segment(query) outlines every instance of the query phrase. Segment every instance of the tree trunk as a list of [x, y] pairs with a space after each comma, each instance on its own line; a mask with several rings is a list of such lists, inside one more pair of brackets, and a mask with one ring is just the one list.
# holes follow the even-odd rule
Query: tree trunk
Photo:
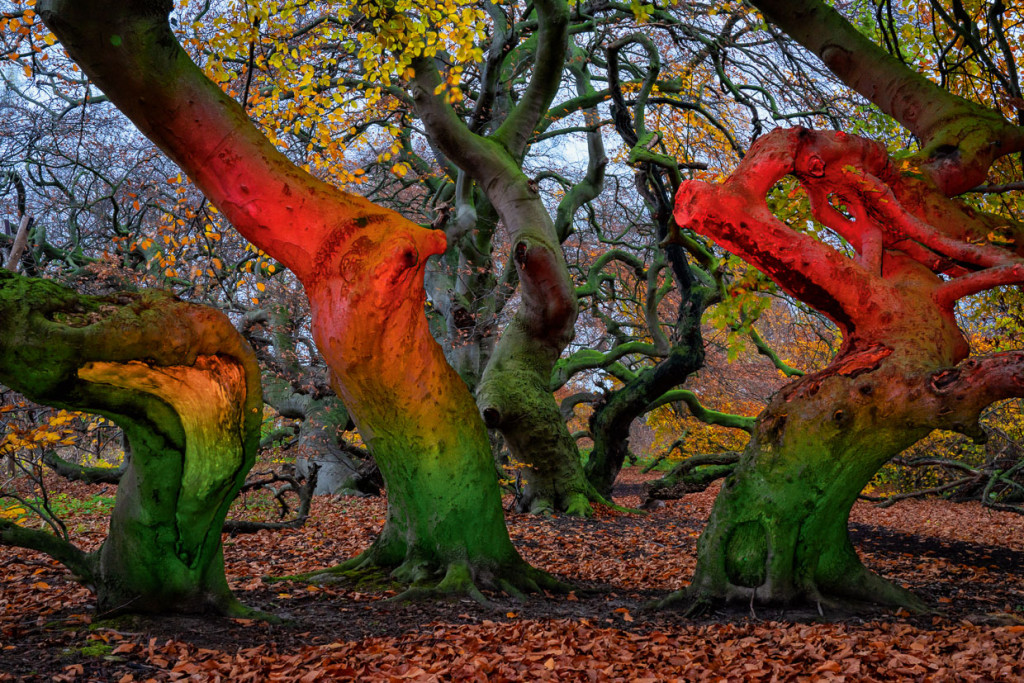
[[925, 390], [926, 373], [905, 378], [899, 359], [891, 358], [864, 372], [824, 372], [811, 375], [785, 387], [761, 416], [752, 441], [732, 475], [727, 478], [699, 544], [699, 562], [691, 590], [692, 597], [712, 596], [768, 603], [845, 599], [918, 608], [923, 606], [913, 595], [881, 579], [862, 565], [847, 535], [848, 515], [859, 493], [884, 463], [932, 430], [911, 418], [915, 397]]
[[343, 448], [342, 433], [350, 423], [350, 416], [342, 402], [331, 392], [316, 396], [313, 391], [303, 392], [297, 391], [291, 382], [270, 372], [264, 375], [264, 400], [284, 418], [300, 420], [294, 444], [288, 447], [288, 453], [295, 457], [296, 471], [300, 476], [308, 477], [312, 465], [319, 467], [314, 495], [332, 495], [337, 494], [380, 495], [379, 484], [366, 479], [359, 463]]
[[178, 44], [168, 24], [169, 1], [47, 0], [40, 3], [40, 15], [83, 69], [136, 125], [177, 162], [245, 237], [293, 271], [310, 298], [314, 339], [331, 372], [331, 381], [379, 465], [388, 489], [389, 513], [379, 540], [363, 555], [338, 569], [370, 563], [395, 570], [398, 576], [421, 575], [450, 578], [437, 585], [442, 590], [477, 591], [471, 582], [488, 578], [534, 590], [537, 581], [555, 582], [527, 565], [514, 550], [505, 527], [489, 441], [472, 398], [430, 334], [424, 310], [423, 276], [426, 259], [445, 250], [444, 233], [424, 229], [396, 213], [323, 183], [291, 163], [252, 124], [243, 109], [203, 75]]
[[0, 339], [0, 380], [43, 404], [103, 414], [123, 427], [133, 455], [119, 483], [108, 535], [99, 550], [86, 556], [68, 542], [38, 531], [4, 528], [4, 541], [53, 553], [96, 591], [99, 612], [188, 612], [247, 613], [230, 593], [223, 572], [221, 529], [229, 507], [254, 462], [262, 415], [259, 370], [253, 353], [223, 313], [179, 301], [164, 293], [120, 294], [107, 297], [82, 297], [49, 281], [20, 278], [0, 270], [0, 317], [5, 322]]
[[520, 507], [537, 512], [557, 511], [583, 515], [591, 514], [590, 489], [583, 474], [578, 449], [562, 420], [551, 389], [551, 370], [573, 335], [579, 307], [561, 248], [561, 237], [537, 190], [521, 169], [529, 141], [559, 88], [567, 54], [570, 11], [565, 0], [541, 0], [533, 4], [538, 29], [528, 44], [534, 58], [528, 84], [514, 105], [505, 110], [499, 126], [486, 136], [473, 132], [445, 99], [441, 77], [434, 59], [414, 58], [411, 89], [415, 106], [433, 143], [483, 191], [509, 232], [511, 249], [508, 267], [516, 268], [521, 304], [494, 349], [477, 389], [477, 403], [487, 425], [501, 431], [516, 462], [522, 463], [528, 486]]
[[[402, 251], [375, 270], [376, 278], [310, 289], [314, 338], [332, 369], [347, 380], [335, 386], [381, 470], [388, 489], [388, 511], [384, 529], [371, 548], [355, 561], [341, 566], [345, 570], [374, 565], [393, 567], [395, 577], [412, 583], [441, 578], [441, 589], [462, 585], [470, 578], [481, 585], [501, 586], [504, 582], [529, 588], [536, 577], [514, 549], [507, 535], [488, 438], [465, 384], [444, 360], [442, 350], [431, 338], [423, 312], [424, 294], [396, 293], [393, 288], [403, 284], [402, 270], [392, 270], [391, 263], [408, 264], [410, 252]], [[341, 286], [360, 318], [353, 320], [349, 309], [337, 306]], [[394, 363], [394, 354], [400, 350], [404, 361]]]
[[653, 367], [643, 371], [632, 381], [610, 395], [607, 401], [596, 409], [591, 419], [591, 431], [594, 443], [586, 469], [586, 475], [596, 490], [605, 497], [610, 497], [615, 480], [622, 468], [629, 451], [629, 430], [633, 421], [648, 410], [650, 405], [668, 390], [680, 384], [703, 365], [704, 355], [699, 332], [695, 336], [698, 344], [695, 348], [686, 344], [679, 344], [670, 351], [669, 355]]
[[[1024, 283], [1024, 259], [981, 236], [991, 222], [945, 197], [940, 186], [916, 171], [898, 171], [881, 145], [855, 136], [795, 129], [775, 131], [757, 141], [731, 177], [716, 187], [691, 180], [676, 195], [676, 222], [704, 234], [767, 273], [781, 288], [827, 315], [841, 330], [844, 345], [829, 367], [786, 386], [760, 416], [751, 443], [724, 485], [700, 542], [697, 572], [685, 599], [738, 599], [763, 602], [876, 603], [922, 609], [920, 600], [870, 572], [860, 562], [847, 535], [848, 514], [858, 494], [884, 462], [936, 428], [952, 429], [983, 440], [977, 417], [989, 403], [1024, 392], [1023, 353], [1014, 353], [967, 359], [970, 348], [955, 319], [956, 300], [998, 285]], [[814, 217], [847, 241], [856, 255], [852, 258], [780, 221], [767, 208], [764, 195], [786, 174], [794, 174], [808, 194]]]
[[520, 470], [524, 485], [517, 505], [518, 511], [536, 514], [563, 513], [582, 516], [590, 516], [593, 491], [585, 476], [576, 443], [570, 434], [549, 388], [551, 370], [547, 358], [529, 352], [536, 341], [526, 337], [513, 325], [506, 330], [499, 344], [493, 364], [488, 367], [478, 398], [487, 426], [500, 429], [510, 450], [511, 465]]
[[[948, 318], [943, 326], [937, 311], [922, 303], [917, 315], [907, 310], [903, 320], [910, 323], [899, 336], [877, 334], [886, 342], [851, 344], [826, 370], [806, 376], [784, 388], [761, 415], [752, 440], [733, 473], [727, 477], [698, 546], [698, 567], [685, 598], [698, 600], [721, 599], [773, 603], [814, 602], [852, 608], [868, 603], [922, 610], [925, 605], [911, 593], [879, 577], [861, 564], [847, 533], [849, 513], [861, 490], [887, 461], [938, 427], [962, 431], [981, 441], [985, 436], [975, 422], [984, 404], [1024, 391], [1024, 372], [1019, 353], [960, 362], [964, 354], [963, 339]], [[928, 341], [946, 340], [944, 345], [928, 345]]]

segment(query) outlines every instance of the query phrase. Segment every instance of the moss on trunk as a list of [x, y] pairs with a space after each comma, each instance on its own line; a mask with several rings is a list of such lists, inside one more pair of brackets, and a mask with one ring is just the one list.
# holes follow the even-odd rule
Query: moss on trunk
[[785, 388], [762, 415], [751, 443], [733, 472], [726, 479], [699, 544], [697, 572], [685, 597], [698, 600], [721, 599], [763, 603], [813, 602], [848, 605], [874, 603], [920, 609], [924, 605], [910, 593], [879, 578], [862, 565], [847, 535], [847, 519], [858, 494], [884, 463], [931, 430], [912, 419], [914, 395], [924, 390], [924, 374], [906, 378], [898, 361], [894, 358], [873, 371], [856, 375], [812, 375]]

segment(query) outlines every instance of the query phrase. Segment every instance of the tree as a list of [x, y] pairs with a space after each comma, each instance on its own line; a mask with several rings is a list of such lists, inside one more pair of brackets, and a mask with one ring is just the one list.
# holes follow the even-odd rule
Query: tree
[[[760, 130], [759, 113], [788, 116], [779, 103], [816, 114], [823, 96], [777, 98], [726, 77], [726, 66], [741, 63], [770, 83], [773, 73], [749, 58], [752, 26], [738, 4], [708, 20], [701, 6], [664, 10], [597, 1], [564, 7], [559, 3], [534, 9], [533, 3], [488, 4], [456, 0], [439, 3], [408, 0], [395, 4], [298, 5], [270, 0], [229, 7], [221, 23], [190, 21], [186, 13], [179, 17], [179, 30], [204, 67], [295, 160], [336, 181], [360, 181], [360, 191], [409, 217], [444, 227], [449, 242], [443, 259], [428, 264], [426, 278], [432, 328], [451, 364], [479, 398], [479, 406], [494, 420], [502, 419], [499, 401], [505, 406], [504, 431], [516, 461], [528, 464], [521, 509], [590, 513], [589, 499], [601, 499], [582, 477], [578, 454], [549, 397], [549, 358], [564, 346], [571, 315], [549, 329], [523, 327], [525, 319], [536, 317], [536, 296], [518, 308], [509, 339], [493, 351], [504, 309], [522, 300], [514, 294], [521, 275], [501, 227], [548, 237], [563, 243], [588, 222], [601, 221], [590, 206], [605, 186], [607, 163], [602, 132], [610, 122], [601, 112], [613, 89], [601, 85], [607, 78], [606, 47], [653, 15], [661, 49], [672, 56], [662, 74], [630, 59], [623, 69], [623, 98], [628, 99], [643, 85], [640, 109], [650, 109], [650, 119], [673, 121], [683, 133], [648, 136], [634, 148], [636, 157], [678, 148], [686, 138], [715, 160], [739, 150], [737, 129], [728, 120], [734, 109], [752, 114], [754, 130]], [[574, 137], [587, 148], [586, 168], [563, 173], [557, 158]], [[569, 301], [564, 272], [543, 288], [545, 302]], [[488, 373], [517, 381], [481, 384], [484, 366]], [[718, 97], [705, 83], [718, 77], [727, 93]], [[485, 156], [473, 151], [479, 141], [493, 142]], [[500, 194], [501, 211], [487, 196]], [[516, 182], [531, 191], [516, 195]], [[524, 352], [523, 337], [537, 353]], [[630, 420], [621, 414], [613, 426]]]
[[[856, 136], [799, 129], [777, 130], [759, 139], [731, 176], [721, 185], [686, 182], [676, 196], [675, 221], [707, 236], [761, 269], [788, 293], [826, 314], [842, 331], [843, 345], [828, 367], [785, 386], [760, 416], [749, 447], [724, 485], [699, 544], [698, 568], [685, 598], [783, 602], [803, 600], [831, 603], [869, 602], [923, 609], [917, 597], [870, 572], [860, 561], [848, 537], [846, 521], [857, 494], [884, 463], [936, 427], [985, 438], [977, 423], [979, 413], [995, 400], [1024, 394], [1024, 352], [1008, 352], [973, 358], [954, 315], [956, 301], [994, 287], [1024, 283], [1024, 229], [1012, 220], [978, 211], [950, 198], [980, 184], [995, 159], [1024, 149], [1024, 129], [1006, 122], [999, 114], [946, 92], [876, 47], [831, 8], [813, 0], [791, 3], [762, 0], [755, 3], [771, 20], [821, 58], [843, 80], [913, 132], [921, 143], [921, 152], [901, 163], [891, 159], [882, 145]], [[787, 174], [794, 175], [807, 195], [815, 218], [852, 250], [853, 256], [781, 222], [768, 210], [764, 195]]]
[[289, 268], [303, 285], [311, 303], [314, 339], [332, 372], [332, 382], [381, 468], [388, 490], [388, 515], [383, 531], [370, 549], [341, 568], [387, 567], [399, 581], [435, 583], [438, 590], [470, 592], [480, 598], [475, 584], [528, 589], [556, 583], [524, 562], [512, 546], [505, 528], [488, 438], [467, 388], [450, 367], [430, 334], [424, 313], [423, 274], [425, 259], [444, 250], [444, 234], [422, 228], [396, 213], [336, 189], [296, 167], [253, 127], [243, 108], [204, 76], [179, 45], [168, 24], [171, 2], [51, 1], [39, 4], [40, 15], [77, 62], [123, 112], [185, 170], [245, 237]]
[[96, 592], [98, 611], [107, 614], [122, 612], [215, 612], [240, 615], [248, 612], [231, 594], [224, 575], [220, 532], [229, 506], [254, 462], [262, 416], [259, 369], [252, 351], [223, 314], [206, 307], [186, 303], [160, 292], [93, 297], [80, 295], [51, 281], [20, 277], [0, 269], [0, 379], [33, 400], [53, 406], [97, 413], [115, 421], [125, 431], [132, 455], [121, 477], [107, 537], [99, 549], [87, 554], [68, 541], [66, 530], [35, 503], [21, 501], [41, 513], [59, 535], [0, 520], [0, 542], [44, 551], [57, 559]]
[[[531, 137], [558, 91], [568, 49], [569, 8], [567, 2], [543, 0], [534, 4], [536, 30], [521, 50], [520, 62], [532, 65], [527, 85], [514, 104], [496, 92], [501, 72], [513, 69], [504, 57], [515, 48], [513, 26], [505, 15], [494, 8], [498, 26], [491, 49], [495, 59], [485, 67], [493, 72], [486, 97], [477, 100], [477, 108], [497, 108], [487, 117], [497, 125], [488, 135], [473, 130], [452, 108], [441, 90], [443, 82], [435, 60], [421, 56], [411, 62], [415, 75], [410, 84], [415, 107], [433, 144], [481, 188], [510, 233], [509, 263], [515, 265], [521, 303], [486, 364], [476, 395], [486, 425], [500, 430], [514, 458], [530, 466], [528, 489], [521, 506], [535, 512], [559, 510], [574, 514], [589, 514], [592, 491], [584, 476], [576, 446], [562, 419], [550, 388], [551, 369], [573, 335], [578, 308], [556, 227], [536, 188], [523, 171], [521, 163]], [[584, 193], [591, 195], [600, 188], [600, 174]]]

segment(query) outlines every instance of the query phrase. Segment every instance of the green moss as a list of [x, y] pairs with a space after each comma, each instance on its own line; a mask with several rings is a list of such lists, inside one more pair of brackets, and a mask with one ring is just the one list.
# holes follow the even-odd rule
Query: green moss
[[767, 575], [767, 560], [768, 556], [767, 535], [763, 524], [756, 519], [738, 525], [733, 529], [726, 546], [726, 572], [730, 581], [737, 585], [752, 588], [759, 586], [765, 582]]
[[123, 614], [116, 616], [94, 621], [88, 625], [88, 630], [93, 631], [105, 630], [126, 631], [132, 631], [137, 629], [139, 624], [139, 619], [136, 615], [128, 614]]
[[89, 644], [82, 647], [67, 651], [67, 654], [77, 654], [89, 657], [100, 658], [111, 654], [114, 648], [112, 645], [99, 641], [94, 641]]

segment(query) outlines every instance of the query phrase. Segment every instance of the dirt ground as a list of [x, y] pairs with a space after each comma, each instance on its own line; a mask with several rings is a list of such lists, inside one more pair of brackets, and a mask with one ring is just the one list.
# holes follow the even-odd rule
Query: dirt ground
[[[270, 583], [263, 579], [332, 565], [366, 548], [383, 522], [384, 501], [371, 499], [317, 500], [312, 520], [302, 529], [225, 538], [228, 577], [241, 602], [283, 618], [281, 625], [245, 619], [124, 617], [105, 621], [93, 612], [90, 593], [73, 582], [62, 568], [38, 553], [7, 548], [0, 550], [0, 680], [422, 680], [765, 680], [798, 678], [848, 680], [1024, 680], [1024, 518], [944, 501], [913, 501], [885, 510], [858, 503], [851, 521], [851, 536], [867, 565], [916, 592], [936, 611], [926, 616], [880, 611], [856, 616], [833, 614], [827, 609], [767, 609], [736, 606], [689, 618], [676, 610], [652, 610], [644, 606], [684, 586], [694, 567], [696, 541], [716, 492], [711, 490], [668, 504], [645, 517], [600, 510], [593, 519], [539, 518], [509, 513], [509, 528], [525, 559], [578, 587], [568, 595], [536, 596], [522, 603], [501, 595], [489, 595], [497, 606], [490, 610], [468, 600], [405, 604], [385, 601], [396, 591], [292, 582]], [[86, 546], [102, 540], [103, 517], [81, 514], [73, 522]], [[639, 506], [644, 476], [632, 471], [618, 490], [620, 503]], [[67, 484], [75, 495], [88, 496], [98, 488]]]

